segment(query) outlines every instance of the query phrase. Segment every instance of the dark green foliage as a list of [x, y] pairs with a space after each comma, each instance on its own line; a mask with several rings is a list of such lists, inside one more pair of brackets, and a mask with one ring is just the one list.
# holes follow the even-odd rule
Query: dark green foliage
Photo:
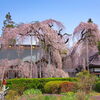
[[88, 23], [93, 23], [92, 19], [90, 17], [88, 20]]
[[4, 29], [5, 27], [9, 28], [13, 28], [15, 25], [13, 24], [16, 24], [12, 21], [11, 17], [10, 12], [8, 12], [5, 17], [6, 19], [6, 21], [5, 19], [3, 23], [4, 25]]
[[[16, 27], [15, 23], [12, 19], [11, 17], [12, 17], [10, 14], [10, 12], [8, 12], [5, 17], [5, 21], [4, 19], [3, 24], [4, 25], [2, 29], [3, 33], [4, 36], [6, 34], [4, 33], [6, 28], [10, 28], [8, 29]], [[16, 39], [9, 39], [8, 41], [9, 45], [15, 45], [16, 43]]]
[[100, 81], [100, 77], [96, 77], [96, 82]]
[[100, 92], [100, 81], [96, 82], [94, 89], [96, 92]]
[[41, 90], [44, 94], [45, 90], [44, 92], [44, 86], [47, 82], [52, 81], [76, 81], [76, 78], [35, 78], [31, 79], [25, 78], [22, 78], [18, 79], [11, 79], [7, 80], [7, 86], [11, 89], [16, 91], [21, 95], [23, 92], [24, 91], [28, 89], [31, 89], [32, 88]]

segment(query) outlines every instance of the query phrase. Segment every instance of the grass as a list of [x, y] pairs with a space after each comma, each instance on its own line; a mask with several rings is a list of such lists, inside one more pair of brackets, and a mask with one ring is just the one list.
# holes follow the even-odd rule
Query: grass
[[[21, 100], [93, 100], [91, 99], [95, 100], [91, 97], [98, 96], [100, 96], [100, 93], [98, 93], [94, 91], [93, 91], [88, 95], [85, 94], [85, 96], [82, 92], [74, 93], [75, 94], [69, 93], [68, 95], [68, 93], [63, 95], [61, 94], [48, 94], [34, 95], [24, 95], [19, 99]], [[23, 99], [23, 98], [24, 98], [25, 99]]]
[[[20, 99], [20, 100], [75, 100], [75, 97], [74, 97], [68, 96], [70, 97], [66, 96], [61, 96], [49, 95], [44, 95], [32, 96], [33, 95], [26, 97], [25, 96]], [[26, 98], [27, 99], [25, 99], [25, 98]]]
[[95, 91], [92, 92], [88, 95], [85, 94], [84, 96], [84, 93], [80, 92], [76, 93], [68, 93], [61, 95], [63, 94], [37, 94], [39, 95], [35, 94], [34, 95], [32, 94], [29, 95], [25, 94], [21, 96], [13, 96], [13, 97], [12, 99], [10, 95], [9, 99], [8, 97], [7, 100], [92, 100], [92, 97], [99, 96], [100, 96], [100, 93], [94, 92]]
[[100, 96], [100, 93], [93, 91], [90, 93], [90, 95], [95, 96]]
[[[27, 96], [23, 95], [20, 99], [20, 100], [91, 100], [89, 98], [91, 97], [87, 95], [86, 96], [81, 98], [81, 95], [80, 97], [75, 94], [76, 95], [59, 95], [57, 94], [53, 95], [55, 94], [51, 95], [48, 94], [44, 95], [25, 95]], [[79, 99], [79, 98], [80, 98], [81, 99]]]

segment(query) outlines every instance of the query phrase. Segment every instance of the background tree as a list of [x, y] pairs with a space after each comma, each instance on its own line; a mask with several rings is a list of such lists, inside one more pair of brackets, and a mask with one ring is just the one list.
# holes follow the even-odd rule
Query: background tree
[[[3, 22], [4, 25], [2, 29], [3, 32], [2, 33], [3, 38], [5, 39], [7, 36], [8, 38], [8, 43], [6, 44], [13, 45], [16, 43], [16, 39], [14, 39], [12, 38], [11, 40], [11, 35], [9, 34], [10, 35], [6, 34], [6, 32], [7, 34], [6, 29], [9, 30], [10, 30], [10, 29], [15, 27], [15, 23], [12, 19], [10, 13], [11, 12], [8, 12], [5, 17], [5, 20]], [[9, 36], [10, 37], [8, 37], [8, 36]]]
[[13, 22], [10, 14], [10, 12], [8, 12], [5, 17], [6, 18], [3, 23], [4, 24], [4, 28], [7, 27], [11, 27], [11, 28], [15, 27], [15, 25], [14, 20]]
[[[48, 61], [49, 62], [48, 65], [53, 64], [53, 66], [56, 66], [54, 67], [62, 70], [62, 54], [66, 54], [66, 50], [67, 52], [65, 42], [58, 34], [59, 30], [64, 28], [64, 26], [58, 21], [50, 19], [51, 20], [46, 20], [41, 22], [37, 22], [33, 23], [25, 24], [18, 25], [18, 26], [9, 30], [6, 27], [6, 31], [9, 36], [9, 33], [12, 37], [10, 38], [15, 38], [16, 36], [20, 36], [18, 37], [23, 38], [27, 36], [36, 36], [34, 37], [38, 38], [40, 45], [41, 47], [42, 45], [40, 44], [43, 44], [45, 49], [44, 50], [45, 54], [44, 52], [44, 55], [47, 55], [46, 58]], [[56, 29], [52, 26], [56, 25], [56, 28], [58, 29]], [[7, 41], [6, 39], [5, 41]], [[43, 63], [42, 61], [41, 63]], [[12, 33], [14, 34], [11, 34]]]
[[86, 22], [81, 22], [75, 29], [73, 34], [75, 38], [76, 36], [80, 42], [81, 40], [86, 41], [88, 39], [90, 45], [94, 45], [97, 44], [97, 43], [99, 39], [99, 31], [98, 26], [94, 23], [93, 22], [91, 18], [85, 23]]
[[93, 22], [90, 18], [88, 21], [89, 22], [81, 22], [75, 29], [73, 35], [74, 33], [74, 37], [77, 37], [78, 41], [75, 47], [74, 50], [74, 52], [76, 47], [77, 52], [79, 56], [80, 62], [81, 65], [83, 60], [84, 63], [85, 61], [85, 68], [87, 65], [87, 69], [89, 65], [89, 58], [94, 51], [93, 50], [97, 51], [96, 50], [97, 46], [97, 42], [98, 42], [100, 38], [100, 34], [98, 26], [94, 23]]

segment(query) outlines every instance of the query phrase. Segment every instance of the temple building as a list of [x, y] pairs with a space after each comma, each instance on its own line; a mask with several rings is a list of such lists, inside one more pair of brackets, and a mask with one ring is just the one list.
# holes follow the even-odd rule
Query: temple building
[[[14, 45], [16, 46], [9, 45], [8, 48], [4, 49], [4, 47], [3, 49], [1, 44], [0, 46], [0, 73], [1, 77], [4, 69], [3, 67], [6, 66], [7, 68], [5, 69], [4, 78], [10, 79], [13, 78], [28, 77], [30, 76], [28, 75], [24, 76], [26, 75], [22, 74], [26, 72], [22, 72], [21, 69], [19, 69], [20, 64], [21, 66], [25, 66], [24, 64], [28, 65], [26, 67], [27, 70], [30, 70], [31, 65], [31, 61], [33, 63], [32, 66], [35, 66], [33, 65], [41, 59], [40, 55], [41, 56], [43, 55], [39, 53], [41, 53], [41, 49], [40, 49], [39, 45], [32, 45], [32, 49], [31, 50], [31, 45], [27, 44], [23, 44], [21, 45]], [[4, 59], [6, 61], [3, 63], [1, 63]], [[35, 67], [33, 67], [34, 72], [35, 71]], [[6, 65], [3, 64], [5, 63]], [[34, 74], [33, 77], [35, 76]]]
[[[29, 45], [20, 45], [20, 47], [18, 46], [14, 46], [8, 45], [10, 46], [6, 49], [2, 49], [2, 46], [0, 49], [0, 60], [3, 59], [10, 59], [8, 60], [16, 59], [20, 59], [24, 60], [25, 58], [30, 56], [31, 54], [31, 46]], [[40, 48], [38, 48], [40, 47], [36, 45], [32, 45], [32, 55], [36, 57], [36, 55], [39, 55]]]
[[99, 53], [94, 54], [93, 56], [91, 56], [89, 60], [90, 60], [89, 67], [90, 72], [96, 74], [99, 78], [100, 76], [100, 57]]

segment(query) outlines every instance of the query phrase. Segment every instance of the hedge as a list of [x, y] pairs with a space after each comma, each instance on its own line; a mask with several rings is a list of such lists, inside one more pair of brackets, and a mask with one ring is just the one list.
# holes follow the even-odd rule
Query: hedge
[[32, 88], [41, 90], [43, 93], [45, 92], [44, 87], [45, 84], [50, 81], [69, 81], [74, 82], [72, 81], [77, 81], [77, 79], [75, 78], [30, 78], [32, 79], [28, 78], [17, 78], [19, 79], [15, 78], [17, 79], [8, 79], [7, 82], [7, 86], [8, 86], [10, 90], [14, 90], [18, 92], [20, 94], [24, 93], [22, 92], [28, 89], [31, 89]]

